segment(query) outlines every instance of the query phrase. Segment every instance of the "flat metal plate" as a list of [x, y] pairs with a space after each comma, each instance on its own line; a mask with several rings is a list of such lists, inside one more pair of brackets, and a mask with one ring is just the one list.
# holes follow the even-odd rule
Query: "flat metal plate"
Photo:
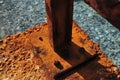
[[[88, 63], [81, 67], [81, 66], [76, 67], [75, 69], [71, 69], [71, 71], [70, 72], [65, 74], [60, 77], [57, 77], [56, 80], [99, 80], [103, 78], [108, 79], [112, 76], [112, 79], [117, 80], [118, 71], [116, 66], [106, 57], [100, 49], [98, 44], [94, 43], [84, 31], [80, 29], [80, 27], [75, 23], [73, 23], [72, 36], [72, 45], [68, 46], [67, 47], [66, 49], [59, 53], [54, 52], [50, 45], [48, 35], [48, 27], [46, 23], [43, 24], [32, 28], [23, 33], [19, 33], [15, 35], [11, 35], [7, 37], [0, 41], [0, 76], [1, 74], [0, 80], [4, 79], [13, 80], [19, 79], [28, 80], [54, 80], [56, 75], [70, 68], [82, 63], [90, 58], [91, 58], [95, 55], [93, 54], [101, 54], [99, 57], [90, 62], [88, 60]], [[117, 69], [113, 72], [109, 70], [113, 70], [113, 68], [115, 69]]]

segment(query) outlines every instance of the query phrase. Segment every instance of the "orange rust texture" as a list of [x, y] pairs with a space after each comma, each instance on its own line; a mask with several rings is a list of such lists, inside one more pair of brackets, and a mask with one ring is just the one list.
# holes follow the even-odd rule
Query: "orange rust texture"
[[105, 18], [112, 24], [120, 30], [120, 0], [83, 0], [96, 10], [99, 14]]
[[[118, 79], [120, 75], [118, 68], [113, 64], [111, 60], [107, 58], [101, 50], [100, 51], [99, 45], [90, 40], [89, 36], [82, 30], [80, 28], [76, 23], [73, 23], [72, 34], [72, 44], [73, 45], [69, 46], [69, 50], [65, 50], [61, 53], [64, 53], [64, 55], [54, 52], [54, 51], [51, 47], [49, 42], [48, 31], [48, 26], [46, 23], [39, 26], [34, 27], [30, 29], [23, 33], [19, 33], [15, 35], [11, 35], [7, 37], [2, 40], [0, 40], [0, 80], [6, 80], [4, 79], [11, 80], [19, 80], [17, 79], [24, 80], [54, 80], [54, 76], [59, 73], [65, 70], [83, 62], [87, 59], [91, 57], [94, 53], [100, 54], [98, 58], [92, 61], [83, 67], [79, 68], [79, 67], [71, 73], [68, 73], [71, 75], [65, 74], [64, 77], [58, 78], [56, 80], [103, 80], [120, 80]], [[70, 53], [70, 55], [69, 55], [65, 53]]]
[[58, 51], [58, 49], [62, 49], [63, 48], [69, 44], [71, 43], [72, 27], [73, 10], [73, 0], [45, 0], [46, 7], [47, 19], [48, 24], [49, 28], [49, 32], [50, 38], [49, 36], [50, 42], [55, 51]]

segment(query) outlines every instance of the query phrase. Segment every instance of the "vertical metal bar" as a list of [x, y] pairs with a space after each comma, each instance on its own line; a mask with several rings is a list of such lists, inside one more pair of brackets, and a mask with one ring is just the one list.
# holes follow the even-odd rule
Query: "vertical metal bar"
[[72, 26], [73, 10], [73, 1], [75, 0], [45, 0], [46, 8], [47, 17], [47, 21], [49, 28], [49, 36], [50, 42], [55, 51], [59, 50], [59, 49], [63, 48], [69, 44], [71, 43], [72, 30]]

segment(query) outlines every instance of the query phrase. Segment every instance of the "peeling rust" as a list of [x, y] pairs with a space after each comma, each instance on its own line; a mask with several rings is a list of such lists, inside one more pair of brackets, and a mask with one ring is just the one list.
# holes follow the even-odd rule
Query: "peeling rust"
[[[6, 77], [11, 80], [15, 80], [19, 79], [24, 80], [39, 80], [37, 79], [46, 80], [101, 80], [101, 78], [106, 79], [110, 79], [117, 80], [116, 76], [120, 74], [119, 73], [116, 66], [110, 66], [113, 64], [104, 54], [100, 49], [98, 44], [97, 44], [90, 40], [89, 36], [74, 22], [72, 22], [73, 12], [73, 1], [75, 0], [45, 0], [47, 16], [47, 25], [45, 22], [43, 25], [37, 26], [26, 31], [26, 32], [18, 34], [11, 36], [9, 36], [1, 41], [0, 42], [0, 47], [5, 49], [1, 51], [0, 56], [0, 76], [1, 74], [0, 80], [2, 80], [6, 78]], [[113, 6], [112, 5], [108, 3], [109, 6]], [[94, 68], [94, 73], [93, 71]], [[108, 77], [111, 76], [113, 77]]]
[[[3, 79], [7, 78], [11, 80], [18, 80], [16, 79], [25, 80], [36, 80], [40, 79], [45, 80], [62, 80], [60, 79], [67, 80], [99, 80], [102, 78], [114, 80], [118, 80], [116, 76], [120, 74], [119, 73], [118, 71], [116, 66], [112, 66], [113, 64], [103, 53], [100, 49], [98, 45], [92, 41], [90, 39], [86, 33], [82, 30], [80, 28], [76, 23], [73, 23], [72, 36], [73, 37], [71, 45], [67, 46], [65, 54], [69, 54], [69, 57], [61, 54], [64, 54], [64, 51], [58, 53], [53, 50], [50, 45], [49, 41], [48, 28], [47, 24], [41, 25], [42, 26], [37, 26], [34, 28], [30, 30], [32, 30], [32, 34], [31, 31], [29, 34], [29, 32], [25, 34], [21, 33], [21, 36], [13, 38], [15, 37], [11, 36], [3, 39], [3, 42], [7, 42], [6, 46], [2, 52], [0, 52], [0, 80], [5, 80]], [[93, 57], [96, 52], [100, 52], [96, 54], [102, 54], [100, 55], [99, 56], [100, 59], [98, 59]], [[42, 41], [38, 40], [41, 36], [44, 40]], [[80, 42], [80, 38], [82, 40], [86, 39], [85, 42]], [[11, 38], [10, 42], [7, 38]], [[37, 29], [42, 29], [39, 31], [37, 31]], [[115, 76], [110, 78], [109, 77], [109, 76]], [[2, 48], [5, 45], [1, 45]], [[77, 27], [77, 31], [76, 29]], [[94, 73], [93, 71], [94, 69]], [[56, 76], [57, 74], [57, 78]]]

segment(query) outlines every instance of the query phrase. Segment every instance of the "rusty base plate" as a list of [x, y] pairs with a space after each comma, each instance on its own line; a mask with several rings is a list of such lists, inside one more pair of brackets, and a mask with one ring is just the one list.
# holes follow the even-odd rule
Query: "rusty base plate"
[[[94, 43], [83, 30], [81, 30], [79, 26], [74, 22], [73, 24], [72, 35], [72, 44], [68, 46], [60, 52], [54, 52], [49, 43], [48, 32], [48, 27], [46, 23], [43, 24], [32, 28], [23, 33], [19, 33], [15, 35], [11, 35], [7, 37], [0, 41], [0, 80], [19, 80], [17, 79], [24, 80], [116, 80], [120, 77], [118, 68], [106, 57], [100, 49], [98, 44]], [[96, 57], [95, 54], [100, 54]]]

